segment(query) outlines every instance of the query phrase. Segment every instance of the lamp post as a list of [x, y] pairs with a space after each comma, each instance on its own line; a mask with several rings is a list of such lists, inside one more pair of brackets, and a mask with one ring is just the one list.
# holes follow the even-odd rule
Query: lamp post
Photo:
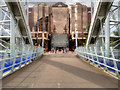
[[42, 46], [44, 49], [44, 31], [42, 31]]
[[43, 20], [43, 24], [42, 37], [42, 46], [44, 49], [44, 38], [45, 26], [45, 7], [43, 5], [43, 12], [42, 10]]
[[77, 38], [78, 30], [77, 32], [78, 24], [77, 22], [78, 18], [78, 6], [76, 4], [75, 9], [75, 35], [76, 43], [76, 47], [77, 49], [78, 41], [77, 43]]
[[76, 49], [78, 45], [77, 38], [78, 31], [76, 31], [75, 33], [76, 45]]

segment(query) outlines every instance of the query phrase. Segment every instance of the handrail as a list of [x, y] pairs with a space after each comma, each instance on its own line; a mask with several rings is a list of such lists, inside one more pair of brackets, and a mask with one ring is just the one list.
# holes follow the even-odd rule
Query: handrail
[[120, 79], [120, 60], [115, 58], [107, 57], [106, 57], [102, 55], [97, 55], [96, 53], [88, 52], [87, 53], [87, 49], [86, 51], [84, 47], [77, 47], [75, 51], [77, 55], [81, 58], [82, 58], [87, 61], [91, 63], [93, 63], [91, 64], [99, 67], [100, 67], [112, 75], [113, 75], [119, 79]]
[[29, 64], [34, 61], [34, 60], [42, 55], [43, 55], [43, 50], [42, 50], [38, 52], [28, 53], [30, 54], [25, 54], [18, 56], [7, 58], [0, 60], [0, 72], [2, 72], [2, 76], [1, 74], [2, 78], [16, 71], [17, 70], [18, 70], [23, 67]]

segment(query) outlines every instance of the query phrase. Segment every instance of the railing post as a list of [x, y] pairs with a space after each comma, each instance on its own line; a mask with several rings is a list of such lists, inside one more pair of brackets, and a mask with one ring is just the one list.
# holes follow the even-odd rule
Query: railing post
[[[113, 58], [114, 68], [118, 70], [117, 65], [117, 61], [114, 60], [115, 58], [113, 51], [113, 48], [111, 46], [110, 48], [112, 55], [112, 56], [114, 59]], [[119, 71], [115, 71], [117, 77], [119, 78]]]
[[87, 49], [86, 51], [87, 47], [85, 47], [85, 57], [87, 61], [87, 51], [86, 53]]
[[27, 65], [28, 55], [26, 53], [25, 58], [26, 56], [25, 65]]
[[94, 66], [93, 54], [91, 47], [90, 48], [90, 54], [92, 58], [92, 62]]
[[20, 66], [19, 64], [19, 70], [21, 68], [22, 56], [21, 54], [20, 59], [20, 64], [19, 62]]
[[89, 51], [89, 47], [87, 50], [88, 60], [89, 63], [90, 61], [89, 54], [90, 56]]
[[100, 67], [99, 59], [98, 58], [97, 54], [96, 47], [94, 47], [95, 55], [97, 59], [98, 67]]
[[[102, 46], [101, 48], [102, 56], [104, 57], [104, 54]], [[103, 58], [104, 62], [105, 65], [108, 65], [106, 63], [106, 59], [107, 58]], [[106, 70], [108, 70], [107, 67], [107, 66], [105, 66], [105, 71]]]
[[95, 54], [97, 58], [98, 67], [100, 67], [99, 60], [97, 54], [96, 47], [94, 47], [95, 53]]
[[3, 73], [5, 60], [2, 60], [2, 64], [1, 71], [1, 77], [2, 75], [1, 79], [3, 77]]

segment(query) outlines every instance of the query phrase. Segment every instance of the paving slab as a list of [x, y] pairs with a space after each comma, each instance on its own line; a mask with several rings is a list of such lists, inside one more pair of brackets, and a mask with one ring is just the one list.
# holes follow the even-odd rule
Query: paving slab
[[118, 86], [118, 80], [107, 74], [101, 70], [85, 62], [79, 58], [74, 54], [45, 54], [43, 57], [37, 60], [36, 60], [30, 64], [8, 76], [4, 78], [3, 78], [2, 82], [3, 84], [3, 88], [41, 88], [117, 88]]

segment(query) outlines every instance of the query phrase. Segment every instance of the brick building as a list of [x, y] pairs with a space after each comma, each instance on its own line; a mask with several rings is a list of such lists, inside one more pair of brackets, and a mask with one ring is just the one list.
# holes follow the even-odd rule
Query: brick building
[[[71, 46], [71, 49], [75, 48], [75, 44], [76, 32], [77, 34], [78, 45], [83, 45], [85, 43], [86, 37], [88, 33], [87, 32], [87, 28], [89, 25], [91, 21], [91, 12], [90, 14], [91, 8], [88, 7], [79, 3], [77, 3], [70, 5], [69, 6], [61, 2], [59, 2], [52, 5], [46, 5], [45, 3], [41, 3], [37, 5], [33, 6], [33, 8], [29, 8], [29, 23], [33, 40], [34, 41], [34, 45], [42, 45], [42, 36], [44, 36], [44, 47], [45, 47], [47, 51], [47, 49], [51, 50], [52, 37], [54, 37], [56, 38], [52, 40], [57, 40], [52, 42], [56, 43], [55, 42], [57, 43], [56, 45], [60, 47], [66, 48], [68, 45], [69, 42], [69, 49]], [[64, 41], [62, 38], [63, 36], [66, 37]], [[59, 45], [57, 45], [61, 42], [63, 44]], [[63, 43], [66, 43], [64, 46]], [[55, 46], [54, 44], [53, 46]]]
[[53, 5], [52, 4], [53, 18], [53, 25], [56, 29], [56, 33], [62, 34], [65, 33], [65, 29], [67, 34], [68, 32], [68, 20], [69, 14], [68, 9], [68, 5], [65, 4], [61, 2], [59, 2], [57, 3]]
[[30, 30], [32, 31], [33, 27], [33, 23], [34, 25], [33, 20], [33, 8], [29, 8], [29, 18], [30, 16], [29, 21]]
[[76, 34], [77, 32], [78, 45], [83, 45], [85, 42], [87, 34], [87, 28], [91, 21], [91, 14], [88, 12], [90, 12], [90, 8], [89, 8], [86, 6], [79, 3], [75, 3], [75, 4], [69, 6], [70, 20], [71, 20], [70, 27], [71, 38], [74, 40], [76, 38]]
[[31, 31], [32, 38], [35, 46], [36, 44], [37, 46], [40, 45], [42, 46], [42, 38], [44, 35], [44, 43], [45, 41], [44, 46], [47, 50], [48, 48], [49, 36], [51, 36], [52, 26], [52, 7], [49, 5], [44, 4], [46, 3], [41, 3], [39, 4], [32, 7], [34, 8], [29, 8], [29, 23]]

